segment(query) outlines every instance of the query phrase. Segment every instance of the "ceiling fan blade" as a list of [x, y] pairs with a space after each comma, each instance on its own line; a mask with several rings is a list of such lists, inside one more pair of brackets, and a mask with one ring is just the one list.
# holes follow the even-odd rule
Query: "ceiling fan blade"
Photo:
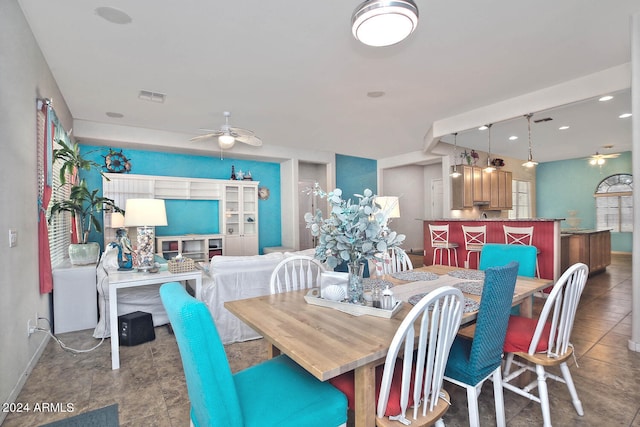
[[262, 146], [262, 140], [258, 137], [254, 135], [250, 135], [248, 136], [244, 135], [240, 135], [236, 137], [236, 141], [244, 143], [249, 145], [256, 146]]
[[191, 141], [196, 141], [200, 140], [205, 139], [216, 137], [222, 135], [222, 132], [218, 131], [213, 131], [215, 132], [207, 133], [209, 134], [199, 135], [194, 137], [189, 140]]

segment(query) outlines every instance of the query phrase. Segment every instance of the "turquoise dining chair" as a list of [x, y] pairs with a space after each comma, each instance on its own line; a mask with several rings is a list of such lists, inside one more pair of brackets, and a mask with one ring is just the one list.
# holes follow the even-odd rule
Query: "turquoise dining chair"
[[483, 289], [476, 322], [474, 338], [471, 339], [458, 335], [452, 344], [445, 372], [445, 380], [465, 388], [467, 393], [469, 420], [470, 427], [479, 427], [478, 397], [484, 382], [491, 377], [493, 382], [496, 417], [496, 423], [498, 427], [505, 427], [505, 419], [501, 367], [503, 349], [519, 265], [513, 261], [504, 266], [486, 268]]
[[329, 383], [318, 380], [286, 356], [282, 355], [253, 366], [237, 373], [232, 374], [225, 351], [210, 313], [204, 302], [191, 297], [179, 283], [171, 282], [161, 286], [160, 295], [176, 337], [183, 365], [191, 408], [190, 414], [192, 425], [196, 427], [223, 426], [233, 427], [250, 426], [296, 427], [303, 426], [313, 427], [344, 426], [347, 420], [347, 397]]
[[513, 261], [519, 262], [518, 276], [531, 277], [535, 277], [536, 271], [537, 248], [533, 246], [523, 245], [515, 245], [487, 243], [482, 247], [480, 258], [479, 270], [485, 270], [490, 267], [503, 266]]

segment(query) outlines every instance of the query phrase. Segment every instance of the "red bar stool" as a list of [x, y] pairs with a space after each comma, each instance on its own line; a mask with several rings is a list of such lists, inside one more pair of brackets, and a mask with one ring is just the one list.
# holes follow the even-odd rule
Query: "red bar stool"
[[433, 259], [432, 264], [435, 264], [436, 256], [439, 250], [440, 253], [439, 264], [442, 265], [442, 256], [445, 249], [447, 252], [448, 265], [451, 266], [451, 251], [453, 251], [455, 262], [455, 266], [458, 267], [458, 263], [457, 248], [460, 246], [456, 243], [449, 242], [449, 225], [437, 225], [429, 224], [431, 240], [431, 245], [433, 249]]
[[[533, 226], [527, 227], [516, 227], [503, 225], [504, 232], [505, 236], [505, 244], [512, 244], [527, 245], [532, 246], [532, 240], [533, 236], [534, 228]], [[538, 261], [536, 257], [536, 277], [540, 278]], [[540, 254], [540, 250], [536, 247], [538, 256]]]
[[462, 225], [462, 229], [465, 241], [465, 248], [467, 252], [466, 261], [464, 267], [469, 269], [470, 253], [476, 253], [477, 259], [477, 269], [480, 264], [480, 254], [486, 242], [486, 225], [478, 226], [468, 226]]

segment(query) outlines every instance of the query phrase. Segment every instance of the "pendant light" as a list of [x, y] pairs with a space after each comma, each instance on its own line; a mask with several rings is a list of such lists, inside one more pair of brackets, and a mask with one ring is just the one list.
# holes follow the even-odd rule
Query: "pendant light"
[[453, 170], [450, 174], [451, 178], [456, 178], [460, 176], [461, 174], [457, 169], [457, 133], [453, 133], [454, 139], [454, 148], [453, 153], [454, 163]]
[[486, 124], [488, 131], [488, 149], [487, 166], [484, 170], [485, 172], [490, 173], [496, 170], [496, 168], [492, 165], [491, 160], [491, 130], [492, 124], [488, 124], [487, 126]]
[[413, 0], [366, 0], [355, 9], [352, 16], [352, 33], [355, 38], [366, 45], [377, 47], [388, 46], [398, 43], [410, 35], [416, 28], [418, 21], [418, 9]]
[[536, 166], [539, 163], [533, 160], [532, 152], [531, 131], [531, 117], [534, 115], [530, 113], [524, 116], [527, 118], [528, 124], [528, 150], [529, 148], [528, 155], [528, 161], [522, 164], [522, 166], [529, 168]]

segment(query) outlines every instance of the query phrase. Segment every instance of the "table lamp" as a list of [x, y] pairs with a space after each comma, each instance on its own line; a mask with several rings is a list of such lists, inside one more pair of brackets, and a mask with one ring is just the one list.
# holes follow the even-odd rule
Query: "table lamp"
[[124, 223], [124, 227], [137, 227], [137, 269], [141, 271], [147, 271], [154, 267], [154, 258], [155, 226], [167, 226], [167, 219], [166, 214], [165, 201], [160, 199], [127, 199], [125, 212]]
[[375, 201], [380, 207], [385, 216], [386, 221], [392, 218], [400, 218], [399, 200], [397, 196], [376, 196]]

